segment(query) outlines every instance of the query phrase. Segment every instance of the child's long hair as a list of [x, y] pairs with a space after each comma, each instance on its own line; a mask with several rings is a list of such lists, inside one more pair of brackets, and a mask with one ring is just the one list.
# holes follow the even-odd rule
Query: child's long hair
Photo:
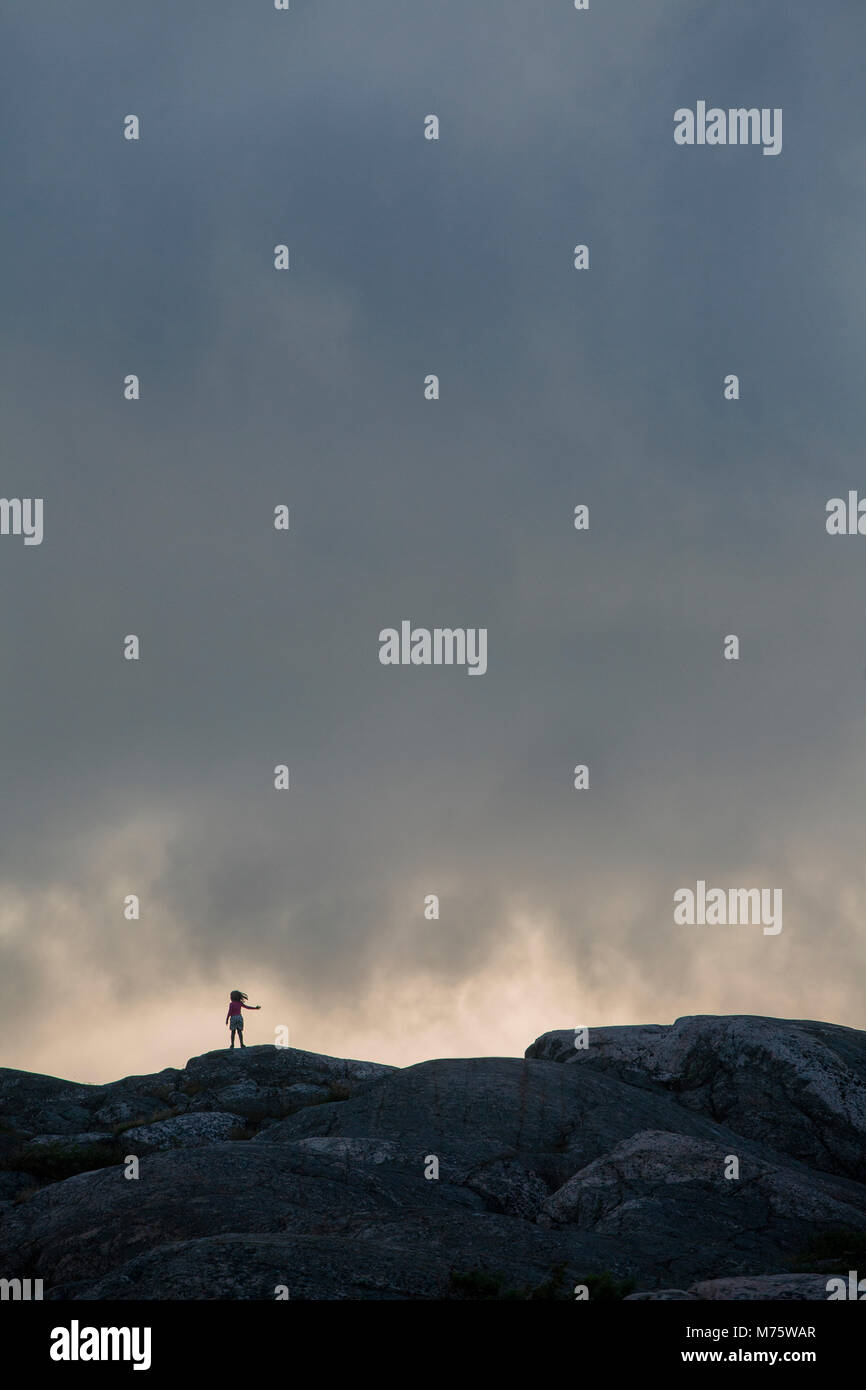
[[247, 1000], [248, 998], [247, 994], [237, 990], [232, 990], [230, 996], [231, 1001], [236, 1002], [242, 1002]]

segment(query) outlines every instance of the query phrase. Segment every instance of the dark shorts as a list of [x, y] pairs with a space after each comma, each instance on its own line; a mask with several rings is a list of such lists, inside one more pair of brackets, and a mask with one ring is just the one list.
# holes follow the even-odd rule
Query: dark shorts
[[232, 1031], [239, 1030], [243, 1031], [244, 1021], [242, 1015], [234, 1015], [229, 1018], [230, 1030]]

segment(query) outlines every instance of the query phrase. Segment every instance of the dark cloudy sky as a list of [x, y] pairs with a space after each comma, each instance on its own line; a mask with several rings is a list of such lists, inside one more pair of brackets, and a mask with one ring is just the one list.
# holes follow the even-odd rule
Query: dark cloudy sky
[[[93, 0], [42, 6], [11, 0], [2, 17], [2, 495], [44, 497], [44, 544], [0, 535], [2, 743], [0, 944], [4, 991], [1, 1063], [93, 1081], [157, 1069], [224, 1043], [226, 993], [237, 986], [265, 1007], [248, 1025], [248, 1041], [271, 1041], [282, 1023], [296, 1047], [404, 1064], [439, 1055], [518, 1055], [544, 1029], [742, 1012], [864, 1023], [866, 904], [866, 538], [826, 535], [826, 500], [865, 485], [866, 123], [861, 96], [866, 14], [862, 1], [596, 0], [581, 14], [566, 0], [294, 0], [288, 14], [264, 0]], [[380, 666], [377, 633], [400, 623], [488, 628], [488, 672]], [[783, 108], [783, 150], [676, 147], [673, 111], [697, 104]], [[784, 928], [674, 926], [673, 893], [697, 881], [784, 891]], [[741, 661], [722, 660], [725, 634], [740, 635]], [[142, 400], [123, 401], [123, 377], [140, 375]], [[122, 660], [125, 634], [141, 637], [141, 661]], [[289, 534], [273, 531], [276, 504], [292, 508]], [[574, 244], [590, 245], [591, 270], [573, 270]], [[590, 532], [573, 531], [573, 507], [590, 505]], [[274, 764], [290, 765], [290, 791], [273, 790]], [[723, 400], [723, 377], [740, 375], [741, 401]], [[127, 893], [141, 895], [141, 921], [123, 920]], [[274, 245], [290, 246], [291, 271], [273, 270]], [[572, 789], [573, 766], [589, 764], [590, 790]], [[441, 376], [441, 400], [423, 400], [427, 373]], [[139, 143], [122, 139], [127, 113], [141, 119]], [[423, 919], [427, 893], [440, 894], [440, 921]], [[438, 143], [422, 138], [429, 113], [442, 122]]]

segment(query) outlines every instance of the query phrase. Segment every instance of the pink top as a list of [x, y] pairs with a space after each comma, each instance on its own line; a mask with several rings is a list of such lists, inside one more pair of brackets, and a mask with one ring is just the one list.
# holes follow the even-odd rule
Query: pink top
[[240, 1015], [243, 1007], [252, 1009], [254, 1007], [237, 1001], [230, 1001], [228, 1009], [228, 1017]]

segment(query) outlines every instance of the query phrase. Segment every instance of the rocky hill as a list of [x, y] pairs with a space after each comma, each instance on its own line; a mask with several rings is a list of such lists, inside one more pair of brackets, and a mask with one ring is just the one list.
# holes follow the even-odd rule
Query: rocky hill
[[574, 1286], [586, 1284], [591, 1298], [827, 1298], [827, 1277], [866, 1264], [866, 1032], [819, 1022], [710, 1016], [679, 1019], [674, 1025], [593, 1028], [587, 1049], [576, 1048], [574, 1030], [544, 1034], [520, 1058], [439, 1059], [403, 1069], [266, 1046], [207, 1053], [178, 1068], [94, 1087], [8, 1069], [0, 1070], [0, 1276], [43, 1279], [45, 1299], [272, 1299], [279, 1285], [294, 1299], [575, 1298]]

